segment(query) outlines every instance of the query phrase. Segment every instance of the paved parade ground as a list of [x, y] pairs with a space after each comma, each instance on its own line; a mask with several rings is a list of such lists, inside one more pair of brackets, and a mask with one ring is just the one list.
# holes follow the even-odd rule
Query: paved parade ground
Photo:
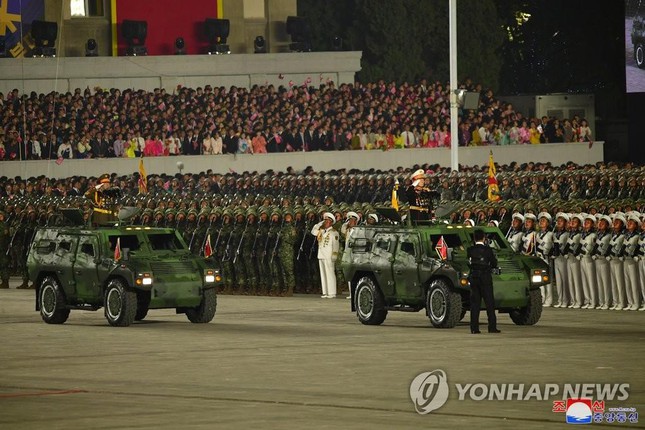
[[[605, 408], [634, 407], [642, 416], [638, 423], [604, 423], [603, 427], [645, 428], [645, 312], [546, 309], [538, 326], [516, 327], [505, 314], [499, 317], [500, 334], [470, 335], [467, 316], [455, 329], [433, 329], [424, 313], [390, 313], [383, 326], [362, 326], [349, 310], [349, 300], [302, 296], [290, 298], [238, 296], [219, 296], [218, 311], [213, 322], [203, 325], [190, 324], [186, 317], [169, 310], [151, 311], [145, 321], [126, 328], [109, 327], [102, 312], [73, 311], [65, 325], [46, 325], [34, 309], [33, 290], [0, 290], [0, 429], [192, 429], [196, 428], [337, 429], [467, 428], [490, 429], [566, 428], [565, 413], [552, 413], [553, 400], [561, 400], [565, 384], [594, 384], [605, 384], [620, 397], [621, 384], [629, 384], [628, 399], [605, 401]], [[445, 405], [425, 415], [418, 414], [410, 397], [410, 385], [418, 374], [438, 370], [445, 372], [449, 394]], [[560, 393], [545, 400], [527, 400], [473, 400], [494, 384], [524, 384], [523, 396], [534, 383]], [[442, 392], [435, 383], [420, 390], [425, 393], [440, 393], [430, 400], [438, 402]], [[464, 401], [458, 398], [466, 384], [482, 384], [466, 392]]]

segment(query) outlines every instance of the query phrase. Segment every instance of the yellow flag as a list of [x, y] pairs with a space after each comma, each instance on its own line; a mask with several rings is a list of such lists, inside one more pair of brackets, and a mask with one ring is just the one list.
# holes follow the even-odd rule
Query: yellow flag
[[398, 185], [399, 187], [398, 180], [397, 180], [392, 190], [391, 202], [391, 206], [398, 212], [399, 208], [397, 195]]
[[139, 173], [140, 175], [138, 183], [139, 187], [139, 194], [147, 194], [147, 176], [144, 165], [143, 158], [144, 157], [140, 157], [139, 168]]
[[496, 201], [500, 200], [500, 196], [498, 184], [496, 177], [496, 170], [493, 159], [493, 154], [491, 149], [489, 159], [488, 184], [488, 200], [492, 201]]

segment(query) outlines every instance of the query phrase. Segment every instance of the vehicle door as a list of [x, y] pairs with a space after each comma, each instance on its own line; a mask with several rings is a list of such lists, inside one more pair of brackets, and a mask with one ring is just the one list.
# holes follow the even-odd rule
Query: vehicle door
[[372, 270], [381, 289], [385, 297], [393, 297], [395, 294], [395, 286], [392, 272], [397, 241], [397, 235], [392, 233], [379, 233], [375, 235], [371, 261]]
[[100, 298], [100, 284], [98, 274], [98, 267], [100, 263], [100, 255], [97, 237], [90, 235], [84, 235], [79, 237], [79, 243], [77, 249], [76, 258], [73, 264], [73, 269], [78, 297], [84, 299]]
[[393, 274], [396, 292], [398, 297], [413, 297], [417, 298], [421, 296], [422, 292], [419, 275], [418, 262], [421, 256], [420, 241], [418, 233], [403, 233], [399, 235], [393, 266]]
[[57, 276], [65, 293], [68, 298], [76, 296], [76, 287], [75, 278], [73, 272], [73, 266], [75, 261], [78, 238], [77, 236], [61, 234], [57, 237], [58, 242], [55, 253], [54, 264]]

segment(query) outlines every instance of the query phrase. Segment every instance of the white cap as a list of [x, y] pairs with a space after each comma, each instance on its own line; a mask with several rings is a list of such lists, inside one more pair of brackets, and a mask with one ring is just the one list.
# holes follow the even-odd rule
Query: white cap
[[609, 216], [605, 215], [601, 215], [597, 216], [597, 221], [604, 220], [609, 224], [611, 225], [612, 224], [612, 220]]
[[623, 213], [619, 213], [618, 212], [614, 214], [614, 220], [620, 220], [623, 224], [624, 225], [628, 224], [627, 223], [626, 219]]
[[594, 224], [597, 222], [597, 217], [592, 214], [584, 214], [585, 221], [587, 219], [591, 220]]
[[563, 212], [558, 212], [556, 215], [556, 219], [559, 218], [563, 218], [566, 222], [570, 221], [570, 218], [568, 214]]
[[469, 226], [473, 227], [475, 226], [475, 222], [470, 218], [467, 218], [469, 219], [464, 220], [464, 225], [471, 225]]
[[413, 173], [411, 177], [412, 179], [416, 179], [416, 178], [421, 176], [425, 176], [425, 171], [422, 169], [418, 169]]
[[352, 211], [348, 211], [346, 217], [347, 215], [347, 219], [351, 218], [355, 218], [358, 222], [360, 219], [360, 217], [356, 212]]
[[535, 221], [537, 219], [535, 215], [532, 213], [527, 213], [523, 215], [525, 220], [531, 219]]
[[585, 216], [581, 213], [578, 213], [573, 215], [573, 218], [577, 218], [580, 222], [580, 223], [584, 223]]
[[639, 217], [634, 213], [633, 213], [629, 215], [627, 219], [636, 222], [638, 225], [641, 222]]
[[329, 219], [333, 222], [337, 221], [336, 220], [335, 216], [330, 212], [325, 212], [323, 215], [323, 220], [325, 219]]
[[488, 225], [491, 226], [491, 225], [497, 227], [499, 227], [499, 221], [495, 220], [490, 220], [492, 221], [489, 221]]
[[550, 222], [552, 222], [552, 216], [547, 212], [540, 212], [538, 215], [538, 219], [544, 218], [548, 220]]
[[517, 218], [518, 219], [523, 223], [524, 221], [524, 217], [521, 213], [517, 212], [518, 213], [514, 213], [512, 216], [513, 219]]
[[372, 213], [368, 215], [368, 218], [372, 218], [377, 224], [378, 222], [378, 218], [377, 214]]

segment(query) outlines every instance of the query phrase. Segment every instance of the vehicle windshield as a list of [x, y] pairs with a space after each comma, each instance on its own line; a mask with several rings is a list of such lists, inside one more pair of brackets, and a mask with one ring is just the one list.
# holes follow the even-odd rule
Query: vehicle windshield
[[118, 239], [121, 250], [126, 249], [130, 251], [136, 251], [140, 249], [140, 242], [138, 236], [135, 234], [122, 234], [120, 235], [109, 235], [110, 250], [114, 252]]
[[186, 249], [184, 245], [174, 233], [151, 233], [147, 235], [151, 247], [153, 251], [178, 250], [184, 250]]
[[[485, 231], [488, 243], [490, 247], [496, 250], [504, 250], [508, 249], [508, 245], [504, 238], [500, 234], [498, 231]], [[473, 233], [469, 233], [472, 242], [474, 243]]]

